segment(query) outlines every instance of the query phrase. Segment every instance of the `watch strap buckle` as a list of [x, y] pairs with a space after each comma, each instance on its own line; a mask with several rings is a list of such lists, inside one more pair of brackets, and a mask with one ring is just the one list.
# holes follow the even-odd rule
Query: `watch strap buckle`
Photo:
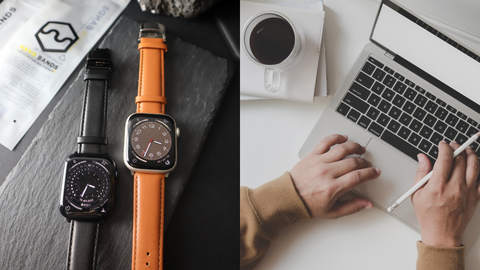
[[164, 42], [166, 42], [166, 35], [165, 26], [159, 23], [155, 22], [148, 22], [143, 24], [142, 24], [139, 32], [139, 36], [138, 41], [140, 42], [141, 37], [142, 38], [159, 38], [163, 39]]

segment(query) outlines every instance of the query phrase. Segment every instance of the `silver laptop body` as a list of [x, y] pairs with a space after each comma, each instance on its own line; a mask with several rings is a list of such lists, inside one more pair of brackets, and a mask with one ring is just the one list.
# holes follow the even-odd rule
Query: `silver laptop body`
[[[441, 123], [448, 121], [454, 124], [453, 129], [458, 132], [454, 139], [470, 136], [465, 128], [479, 130], [480, 116], [480, 106], [469, 98], [441, 82], [443, 78], [433, 78], [429, 70], [423, 70], [414, 65], [410, 59], [406, 59], [374, 40], [376, 28], [380, 22], [379, 18], [382, 12], [396, 12], [425, 29], [424, 35], [431, 35], [467, 55], [480, 66], [479, 58], [476, 53], [450, 39], [435, 31], [434, 27], [427, 26], [406, 9], [391, 1], [383, 0], [370, 39], [372, 43], [367, 44], [361, 52], [345, 80], [337, 91], [332, 101], [319, 120], [299, 152], [300, 159], [311, 152], [321, 139], [331, 134], [347, 134], [350, 140], [367, 147], [367, 152], [362, 157], [372, 162], [373, 166], [382, 169], [381, 177], [358, 186], [354, 191], [361, 196], [369, 199], [378, 207], [384, 211], [411, 187], [417, 170], [416, 156], [410, 151], [415, 143], [413, 133], [420, 137], [418, 145], [424, 142], [423, 149], [427, 149], [429, 141], [431, 145], [426, 151], [420, 150], [435, 160], [434, 144], [430, 140], [436, 132], [448, 141], [452, 140], [447, 137], [446, 133], [449, 126], [445, 127], [441, 133]], [[420, 233], [419, 223], [415, 215], [411, 201], [407, 200], [389, 214]], [[480, 231], [480, 206], [466, 230], [463, 243], [468, 247], [472, 245]], [[371, 87], [367, 88], [371, 80], [365, 79], [365, 75], [371, 78], [377, 69], [386, 73], [383, 77], [376, 73], [385, 89], [373, 89], [378, 81], [374, 79]], [[377, 121], [382, 114], [395, 121], [397, 125]], [[426, 116], [435, 116], [438, 126], [426, 120]], [[417, 133], [415, 125], [410, 127], [415, 119], [422, 125]], [[408, 87], [403, 89], [394, 85], [400, 80]], [[379, 107], [383, 100], [391, 104], [391, 108]], [[384, 82], [389, 75], [397, 80], [393, 85], [388, 81]], [[418, 107], [427, 113], [422, 118], [421, 111], [415, 114]], [[400, 109], [400, 115], [391, 112], [392, 108]], [[408, 101], [414, 105], [414, 111], [409, 107], [405, 107]], [[402, 144], [394, 146], [398, 139], [404, 139]], [[374, 93], [380, 100], [370, 100]], [[437, 105], [436, 109], [432, 104], [425, 108], [430, 101]], [[371, 108], [377, 109], [378, 113], [369, 112]], [[454, 131], [448, 129], [450, 138]], [[369, 75], [373, 65], [375, 71]], [[408, 128], [412, 133], [405, 135]], [[469, 126], [460, 125], [465, 121]], [[397, 33], [392, 28], [392, 36]], [[427, 100], [421, 98], [415, 102], [417, 97], [423, 97]], [[409, 149], [409, 153], [404, 153], [405, 149]], [[362, 103], [359, 110], [357, 103]], [[405, 112], [405, 119], [400, 119]], [[415, 39], [411, 45], [415, 47]], [[413, 143], [409, 142], [411, 135]], [[388, 88], [390, 94], [385, 93]], [[411, 117], [409, 123], [407, 115]], [[402, 136], [398, 133], [403, 130]], [[457, 124], [460, 130], [456, 130]]]

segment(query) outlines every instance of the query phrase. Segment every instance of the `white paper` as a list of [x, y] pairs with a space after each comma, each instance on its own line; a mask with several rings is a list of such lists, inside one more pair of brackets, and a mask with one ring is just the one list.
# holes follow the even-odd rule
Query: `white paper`
[[[128, 0], [82, 0], [50, 0], [33, 17], [24, 24], [0, 51], [0, 127], [0, 143], [9, 149], [13, 149], [77, 66], [123, 10], [129, 2]], [[65, 53], [59, 51], [67, 49]], [[75, 35], [79, 39], [75, 41]]]
[[323, 27], [324, 11], [306, 10], [274, 5], [268, 5], [244, 1], [241, 1], [240, 26], [242, 30], [244, 24], [249, 18], [262, 11], [267, 10], [274, 10], [286, 15], [293, 23], [301, 28], [304, 33], [305, 38], [304, 51], [302, 57], [296, 66], [282, 73], [282, 80], [280, 90], [276, 93], [270, 93], [264, 89], [264, 68], [257, 65], [249, 60], [246, 56], [242, 48], [240, 52], [241, 86], [240, 89], [241, 94], [257, 96], [269, 98], [290, 100], [308, 102], [313, 102], [315, 84], [321, 45], [321, 34]]

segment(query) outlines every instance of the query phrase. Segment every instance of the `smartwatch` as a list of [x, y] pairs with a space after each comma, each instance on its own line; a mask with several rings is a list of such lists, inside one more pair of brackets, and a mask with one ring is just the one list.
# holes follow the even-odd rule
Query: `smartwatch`
[[124, 162], [134, 175], [134, 192], [132, 252], [132, 269], [162, 269], [163, 259], [164, 203], [165, 187], [165, 178], [175, 168], [177, 161], [177, 139], [179, 131], [173, 118], [165, 114], [165, 107], [166, 101], [164, 85], [164, 52], [168, 51], [165, 42], [165, 27], [158, 23], [146, 23], [141, 26], [139, 37], [140, 64], [139, 70], [138, 94], [135, 100], [137, 107], [137, 112], [129, 116], [126, 122], [124, 145]]
[[84, 77], [85, 85], [85, 91], [82, 114], [80, 135], [77, 139], [78, 150], [68, 157], [65, 164], [60, 201], [60, 213], [71, 223], [70, 228], [67, 265], [67, 270], [90, 270], [96, 268], [96, 254], [100, 221], [105, 219], [112, 213], [114, 206], [115, 185], [117, 172], [115, 162], [106, 152], [107, 139], [106, 132], [107, 91], [112, 67], [109, 49], [98, 49], [88, 54]]

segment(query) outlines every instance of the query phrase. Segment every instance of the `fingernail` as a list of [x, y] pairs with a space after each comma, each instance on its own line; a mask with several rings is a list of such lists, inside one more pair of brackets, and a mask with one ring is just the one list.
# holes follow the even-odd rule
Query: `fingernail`
[[372, 209], [373, 208], [373, 204], [369, 204], [363, 209]]
[[420, 155], [421, 154], [417, 154], [417, 159], [420, 163], [421, 162]]
[[471, 146], [469, 145], [466, 147], [471, 149]]
[[439, 143], [446, 144], [446, 141], [442, 140], [443, 141], [439, 141], [441, 142]]
[[450, 144], [451, 145], [457, 144], [456, 141], [451, 141]]
[[348, 135], [342, 135], [344, 138], [348, 140]]
[[375, 168], [376, 172], [378, 175], [381, 174], [381, 170], [379, 168]]
[[369, 161], [367, 161], [369, 165], [369, 167], [372, 167], [372, 163]]

